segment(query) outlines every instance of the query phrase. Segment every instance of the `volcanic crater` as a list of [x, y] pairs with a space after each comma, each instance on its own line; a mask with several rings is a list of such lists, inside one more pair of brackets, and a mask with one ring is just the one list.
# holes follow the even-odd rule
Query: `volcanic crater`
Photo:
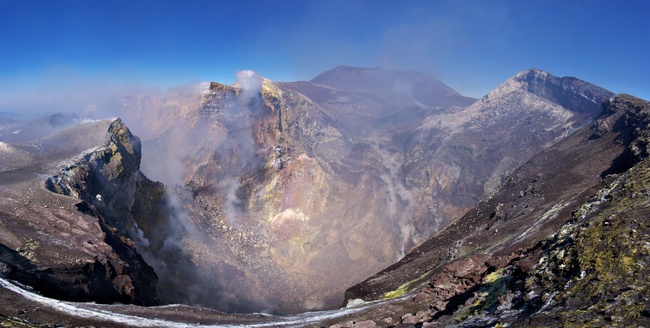
[[[110, 308], [117, 312], [210, 324], [266, 322], [272, 319], [219, 313], [270, 313], [283, 315], [338, 308], [345, 304], [383, 300], [387, 303], [318, 321], [317, 325], [364, 322], [385, 325], [435, 322], [522, 323], [505, 308], [533, 317], [547, 300], [521, 296], [574, 280], [573, 274], [533, 264], [558, 254], [558, 229], [573, 229], [584, 221], [578, 210], [604, 188], [636, 179], [627, 170], [639, 167], [647, 155], [647, 102], [625, 95], [619, 96], [573, 77], [560, 78], [535, 68], [518, 73], [481, 99], [464, 97], [442, 83], [421, 73], [343, 66], [322, 73], [311, 81], [274, 82], [255, 75], [233, 87], [214, 83], [115, 100], [74, 115], [54, 115], [28, 122], [0, 121], [0, 191], [0, 274], [49, 297], [70, 301], [119, 302], [147, 306], [179, 303], [194, 307], [173, 307]], [[56, 315], [46, 314], [21, 313], [26, 320], [48, 325]], [[27, 306], [23, 298], [0, 313], [8, 322], [18, 317], [12, 311]], [[495, 292], [499, 289], [499, 304], [478, 294]], [[65, 320], [71, 325], [94, 323], [72, 316]], [[2, 289], [3, 305], [18, 297]], [[465, 311], [469, 301], [488, 305]], [[586, 264], [570, 262], [574, 272]], [[538, 271], [534, 286], [526, 280]], [[479, 319], [461, 313], [484, 313]], [[538, 314], [537, 324], [550, 318]], [[121, 119], [93, 120], [117, 116]]]

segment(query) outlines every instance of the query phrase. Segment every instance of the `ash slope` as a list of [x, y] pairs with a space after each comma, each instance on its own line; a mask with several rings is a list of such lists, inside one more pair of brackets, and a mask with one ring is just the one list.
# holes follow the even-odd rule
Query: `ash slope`
[[609, 326], [648, 325], [650, 304], [647, 279], [649, 250], [648, 197], [648, 137], [650, 133], [650, 102], [622, 94], [606, 104], [604, 115], [593, 123], [537, 155], [513, 173], [493, 196], [412, 251], [401, 261], [347, 291], [348, 299], [362, 298], [367, 300], [400, 296], [411, 290], [415, 291], [411, 297], [383, 309], [375, 309], [359, 316], [343, 319], [348, 327], [368, 319], [384, 318], [383, 323], [420, 324], [433, 327], [452, 326], [493, 326], [497, 324], [526, 327], [564, 325]]
[[[167, 184], [166, 188], [141, 178], [134, 165], [127, 164], [123, 181], [130, 183], [127, 193], [106, 183], [108, 190], [93, 190], [92, 175], [83, 176], [79, 183], [57, 174], [63, 185], [52, 190], [80, 197], [91, 204], [96, 192], [106, 197], [97, 211], [111, 224], [133, 238], [160, 278], [157, 290], [163, 303], [183, 303], [206, 306], [226, 311], [265, 311], [290, 312], [337, 307], [343, 300], [343, 290], [394, 262], [413, 246], [445, 226], [474, 205], [518, 165], [586, 123], [600, 112], [600, 104], [612, 93], [574, 78], [557, 78], [536, 68], [519, 73], [479, 101], [463, 97], [438, 81], [418, 73], [342, 67], [327, 72], [310, 82], [279, 83], [265, 80], [253, 91], [212, 83], [199, 89], [178, 89], [165, 94], [131, 97], [97, 107], [113, 116], [121, 116], [142, 139], [144, 173]], [[108, 165], [109, 181], [120, 173]]]

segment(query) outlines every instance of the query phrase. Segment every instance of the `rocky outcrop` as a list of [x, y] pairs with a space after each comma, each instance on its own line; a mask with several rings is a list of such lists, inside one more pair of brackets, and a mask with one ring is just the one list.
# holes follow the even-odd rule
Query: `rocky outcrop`
[[[136, 252], [134, 243], [103, 222], [99, 214], [83, 202], [76, 205], [85, 215], [70, 218], [74, 225], [76, 220], [87, 220], [86, 215], [99, 219], [92, 227], [95, 237], [84, 242], [88, 245], [79, 244], [76, 235], [74, 241], [68, 243], [68, 247], [77, 247], [74, 253], [83, 252], [92, 254], [94, 258], [74, 257], [75, 254], [57, 254], [61, 263], [49, 263], [41, 258], [48, 256], [47, 244], [31, 238], [27, 245], [14, 250], [0, 243], [0, 273], [6, 278], [14, 280], [30, 287], [46, 296], [58, 299], [76, 301], [89, 301], [103, 303], [131, 303], [141, 305], [155, 305], [159, 304], [155, 287], [157, 278], [152, 268], [144, 262], [140, 255]], [[67, 262], [72, 259], [73, 263]]]
[[574, 77], [556, 77], [535, 67], [515, 75], [514, 80], [523, 84], [527, 91], [546, 99], [565, 108], [571, 109], [580, 114], [587, 114], [600, 111], [603, 99], [607, 99], [612, 96], [611, 92], [581, 80]]
[[[149, 180], [140, 172], [141, 146], [140, 139], [133, 135], [120, 119], [112, 121], [106, 133], [106, 144], [88, 153], [82, 155], [81, 159], [69, 166], [63, 168], [57, 175], [47, 179], [44, 186], [51, 191], [82, 200], [77, 206], [79, 211], [98, 218], [103, 231], [107, 234], [106, 241], [127, 264], [118, 271], [122, 278], [113, 281], [127, 281], [130, 285], [129, 301], [139, 304], [151, 305], [159, 303], [156, 289], [157, 277], [153, 270], [136, 251], [136, 244], [128, 236], [142, 243], [138, 221], [148, 227], [164, 222], [164, 185]], [[139, 246], [144, 250], [143, 244]]]
[[[0, 205], [3, 220], [0, 231], [0, 251], [4, 276], [21, 282], [50, 297], [76, 301], [117, 302], [154, 305], [159, 303], [156, 288], [157, 276], [137, 252], [133, 241], [126, 237], [131, 217], [119, 215], [125, 204], [133, 204], [134, 192], [129, 190], [139, 176], [139, 142], [120, 121], [98, 122], [79, 125], [35, 140], [11, 144], [2, 157], [24, 170], [22, 179], [4, 179], [0, 186], [6, 196]], [[45, 186], [50, 190], [69, 197], [53, 194], [43, 189], [42, 172], [59, 169], [60, 162], [70, 162], [56, 176], [46, 179]], [[64, 123], [50, 120], [53, 129]], [[6, 176], [12, 171], [2, 171], [1, 175]], [[80, 153], [84, 154], [74, 160], [70, 160]]]
[[141, 150], [141, 143], [139, 138], [133, 135], [120, 119], [116, 119], [110, 125], [107, 132], [107, 144], [83, 155], [81, 159], [69, 166], [65, 167], [56, 175], [46, 180], [45, 185], [51, 191], [83, 200], [94, 207], [108, 225], [117, 228], [120, 233], [125, 236], [132, 235], [138, 229], [138, 223], [147, 226], [163, 222], [164, 218], [164, 188], [163, 184], [150, 181], [140, 172]]

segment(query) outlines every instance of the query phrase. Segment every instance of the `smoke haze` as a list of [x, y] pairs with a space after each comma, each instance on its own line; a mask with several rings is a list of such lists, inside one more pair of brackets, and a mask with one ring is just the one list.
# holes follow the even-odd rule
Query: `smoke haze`
[[[259, 114], [261, 105], [260, 94], [263, 78], [250, 70], [237, 73], [236, 89], [224, 86], [225, 93], [212, 92], [207, 83], [186, 87], [180, 87], [152, 94], [141, 94], [107, 102], [86, 111], [86, 115], [97, 117], [119, 116], [143, 142], [141, 170], [147, 177], [165, 183], [165, 214], [164, 233], [145, 236], [140, 230], [132, 232], [133, 238], [140, 241], [140, 251], [160, 277], [159, 290], [161, 299], [168, 303], [183, 303], [210, 307], [229, 312], [278, 311], [274, 306], [264, 303], [254, 288], [245, 283], [239, 284], [233, 282], [242, 279], [245, 273], [228, 262], [232, 247], [223, 242], [224, 233], [244, 231], [248, 236], [251, 230], [240, 220], [245, 213], [241, 197], [242, 180], [264, 166], [258, 159], [252, 128], [252, 115]], [[211, 214], [196, 214], [207, 211], [196, 202], [209, 202], [214, 204], [206, 205]], [[196, 199], [198, 193], [210, 198]], [[202, 258], [196, 258], [196, 254], [203, 254]], [[191, 212], [194, 218], [188, 219]]]

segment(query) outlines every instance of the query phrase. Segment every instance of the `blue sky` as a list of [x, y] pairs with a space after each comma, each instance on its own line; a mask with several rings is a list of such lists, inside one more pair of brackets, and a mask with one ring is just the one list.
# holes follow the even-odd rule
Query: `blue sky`
[[553, 0], [503, 1], [454, 0], [398, 1], [329, 0], [325, 1], [259, 1], [47, 0], [0, 0], [0, 111], [22, 110], [33, 107], [61, 110], [90, 102], [140, 91], [206, 81], [234, 83], [237, 70], [251, 69], [270, 79], [280, 81], [308, 80], [325, 70], [338, 65], [379, 66], [417, 70], [433, 75], [466, 96], [480, 97], [504, 80], [522, 70], [537, 67], [559, 76], [574, 76], [617, 92], [631, 93], [646, 99], [650, 98], [650, 1], [557, 1]]

